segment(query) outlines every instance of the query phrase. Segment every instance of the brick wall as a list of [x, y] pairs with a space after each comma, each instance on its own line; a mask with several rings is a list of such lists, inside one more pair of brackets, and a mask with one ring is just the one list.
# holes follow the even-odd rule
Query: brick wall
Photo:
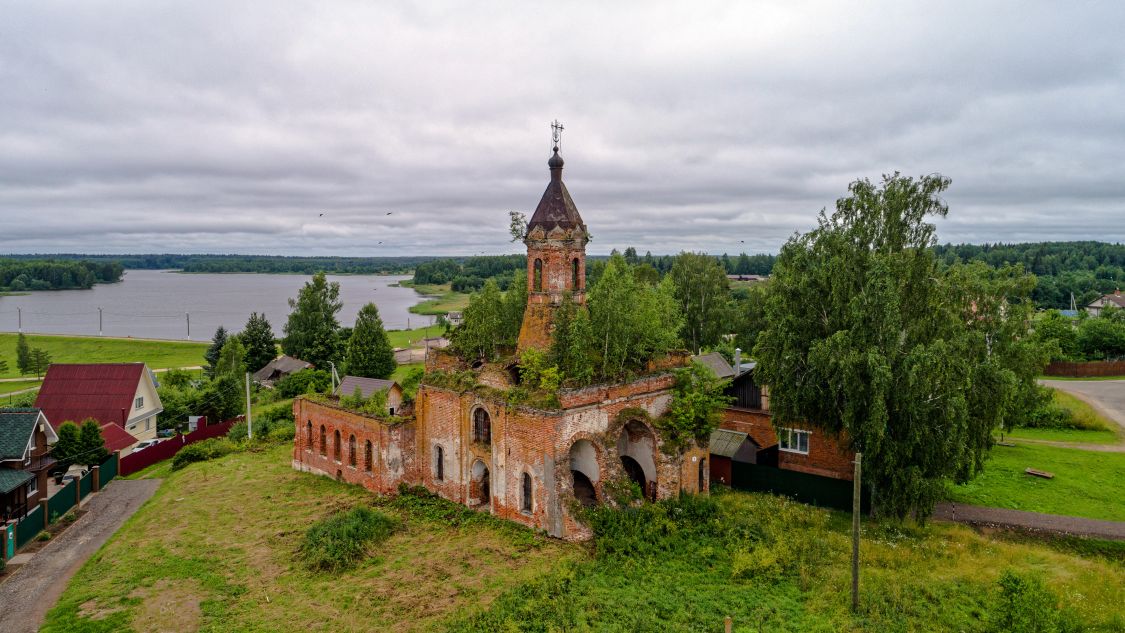
[[[840, 479], [851, 480], [853, 475], [854, 452], [843, 448], [838, 440], [817, 429], [810, 427], [809, 450], [808, 455], [778, 450], [778, 464], [780, 468]], [[778, 439], [774, 430], [770, 414], [764, 410], [756, 410], [729, 408], [725, 410], [721, 428], [747, 433], [760, 448], [766, 448], [778, 444]]]

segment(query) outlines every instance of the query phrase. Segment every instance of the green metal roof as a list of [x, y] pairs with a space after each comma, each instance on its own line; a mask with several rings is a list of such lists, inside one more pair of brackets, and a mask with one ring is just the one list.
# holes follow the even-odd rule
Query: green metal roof
[[0, 409], [0, 461], [23, 458], [41, 411], [37, 408], [12, 408], [10, 409]]
[[717, 429], [710, 435], [710, 454], [732, 458], [749, 436], [746, 433], [721, 429]]
[[35, 476], [27, 471], [4, 468], [0, 468], [0, 494], [5, 494], [32, 480]]

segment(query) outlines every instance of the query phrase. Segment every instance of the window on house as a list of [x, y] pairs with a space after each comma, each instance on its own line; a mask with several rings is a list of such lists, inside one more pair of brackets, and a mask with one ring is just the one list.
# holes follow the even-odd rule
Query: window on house
[[333, 455], [336, 462], [341, 462], [341, 435], [339, 430], [334, 431], [333, 446], [334, 451]]
[[541, 259], [537, 259], [534, 261], [533, 274], [533, 291], [543, 291], [543, 263]]
[[321, 425], [320, 429], [319, 446], [319, 452], [321, 456], [326, 456], [326, 446], [327, 442], [326, 429], [324, 425]]
[[577, 290], [581, 289], [580, 282], [580, 262], [578, 258], [574, 258], [572, 261], [572, 289]]
[[805, 454], [809, 453], [809, 440], [811, 432], [803, 430], [793, 429], [780, 429], [778, 433], [779, 441], [779, 449], [783, 451]]
[[144, 406], [144, 398], [142, 397], [137, 397], [135, 400], [135, 409], [142, 409]]
[[26, 484], [26, 498], [38, 493], [38, 477], [36, 476]]
[[145, 422], [146, 422], [145, 426], [145, 430], [147, 431], [151, 430], [151, 418], [146, 418]]
[[364, 467], [367, 472], [371, 472], [373, 469], [373, 447], [371, 441], [367, 440], [365, 443], [365, 448]]
[[444, 449], [440, 446], [435, 446], [435, 479], [438, 481], [444, 481]]
[[487, 444], [491, 443], [491, 430], [490, 417], [487, 411], [482, 407], [475, 410], [473, 416], [473, 424], [472, 441]]
[[521, 506], [521, 510], [526, 513], [532, 513], [532, 481], [531, 477], [527, 472], [522, 475], [521, 489], [522, 495]]
[[357, 459], [356, 439], [354, 435], [351, 435], [349, 439], [349, 466], [355, 469], [356, 465]]

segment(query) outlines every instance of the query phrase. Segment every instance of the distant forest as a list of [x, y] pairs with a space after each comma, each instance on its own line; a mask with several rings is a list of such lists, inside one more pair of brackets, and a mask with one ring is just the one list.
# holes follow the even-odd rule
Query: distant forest
[[[307, 257], [228, 255], [178, 255], [174, 254], [100, 255], [63, 254], [59, 255], [13, 255], [0, 260], [0, 289], [36, 289], [85, 288], [97, 282], [120, 280], [121, 269], [180, 269], [186, 272], [215, 273], [244, 272], [262, 273], [407, 274], [413, 272], [415, 284], [451, 284], [453, 290], [466, 292], [481, 288], [487, 279], [494, 278], [503, 290], [511, 280], [511, 272], [526, 267], [525, 255], [458, 257], [417, 256], [397, 257]], [[1040, 308], [1069, 308], [1071, 292], [1079, 307], [1125, 284], [1125, 245], [1086, 241], [972, 245], [939, 245], [934, 250], [947, 265], [959, 261], [979, 260], [994, 266], [1018, 263], [1038, 277], [1038, 285], [1031, 295]], [[775, 254], [735, 255], [722, 254], [716, 257], [728, 274], [769, 275], [776, 260]], [[620, 252], [630, 264], [651, 266], [661, 277], [668, 272], [676, 259], [674, 255], [641, 254], [631, 246]], [[590, 256], [589, 274], [596, 275], [602, 257]]]
[[124, 267], [116, 261], [61, 261], [38, 259], [0, 259], [0, 291], [19, 292], [33, 290], [89, 289], [96, 283], [103, 283], [120, 281]]
[[1076, 305], [1081, 308], [1100, 296], [1109, 293], [1125, 284], [1125, 245], [1090, 241], [1078, 242], [1049, 242], [1016, 244], [944, 245], [936, 247], [936, 252], [947, 263], [976, 260], [998, 267], [1010, 264], [1019, 264], [1037, 277], [1038, 282], [1031, 297], [1040, 308], [1068, 309], [1070, 305], [1070, 297], [1073, 292]]

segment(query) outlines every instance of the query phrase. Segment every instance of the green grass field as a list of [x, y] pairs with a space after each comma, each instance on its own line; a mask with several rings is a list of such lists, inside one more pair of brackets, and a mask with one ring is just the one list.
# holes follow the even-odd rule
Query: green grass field
[[8, 382], [0, 382], [0, 395], [5, 395], [17, 391], [21, 391], [30, 388], [38, 387], [40, 385], [40, 381], [36, 380], [20, 380], [22, 381]]
[[433, 297], [409, 308], [410, 312], [423, 315], [443, 315], [451, 311], [461, 311], [468, 306], [470, 293], [456, 292], [451, 290], [451, 284], [428, 284], [416, 285], [404, 281], [400, 285], [413, 288], [421, 294]]
[[409, 330], [391, 330], [387, 331], [388, 338], [392, 347], [397, 348], [406, 348], [412, 346], [425, 338], [441, 337], [444, 333], [443, 326], [433, 325], [421, 328], [416, 328]]
[[[946, 524], [906, 527], [866, 520], [863, 527], [861, 609], [854, 615], [849, 612], [849, 517], [766, 495], [716, 492], [714, 505], [704, 501], [660, 505], [610, 516], [610, 536], [600, 537], [597, 546], [564, 543], [442, 501], [411, 497], [383, 500], [358, 487], [291, 470], [288, 444], [193, 465], [178, 472], [152, 470], [166, 478], [158, 492], [80, 569], [48, 616], [43, 632], [172, 631], [721, 631], [723, 616], [732, 615], [736, 631], [982, 631], [1000, 602], [997, 580], [1006, 569], [1043, 582], [1075, 619], [1093, 630], [1110, 631], [1125, 627], [1125, 547], [1093, 541], [1067, 545], [999, 534], [981, 535], [966, 527]], [[305, 531], [314, 521], [359, 504], [372, 505], [401, 519], [402, 528], [352, 570], [336, 574], [311, 573], [302, 563], [297, 550]]]
[[[146, 362], [151, 369], [200, 366], [204, 363], [203, 354], [207, 348], [207, 343], [144, 340], [109, 338], [42, 335], [27, 335], [29, 346], [43, 348], [50, 356], [53, 363], [105, 363]], [[16, 349], [17, 334], [0, 333], [0, 359], [7, 361], [8, 371], [0, 374], [0, 378], [19, 377], [16, 366]]]
[[1005, 438], [1009, 440], [1027, 439], [1088, 444], [1117, 444], [1120, 440], [1117, 434], [1110, 430], [1093, 431], [1076, 429], [1024, 428], [1017, 428], [1005, 434]]
[[[959, 502], [1029, 511], [1120, 521], [1125, 521], [1125, 453], [1098, 452], [1031, 444], [1020, 444], [1014, 447], [995, 446], [982, 474], [966, 484], [949, 487], [949, 499]], [[1027, 475], [1023, 472], [1028, 467], [1053, 473], [1055, 477], [1049, 480]]]

